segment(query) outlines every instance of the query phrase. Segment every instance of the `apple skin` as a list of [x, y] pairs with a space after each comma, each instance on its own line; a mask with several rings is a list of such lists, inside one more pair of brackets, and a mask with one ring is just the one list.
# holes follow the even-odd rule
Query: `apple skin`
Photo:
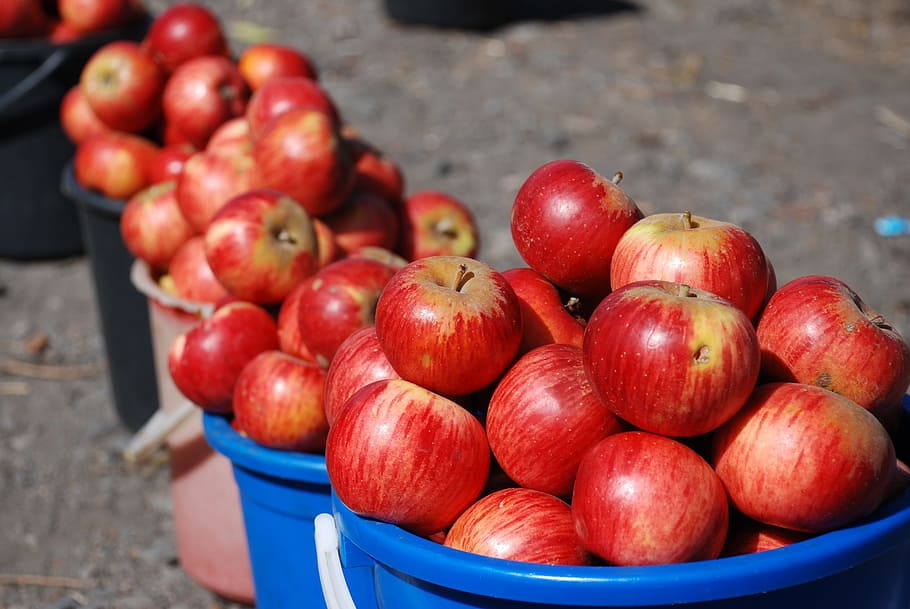
[[97, 117], [89, 105], [78, 84], [70, 88], [61, 100], [60, 113], [60, 121], [62, 129], [70, 141], [77, 145], [92, 135], [111, 131], [113, 129]]
[[270, 80], [252, 93], [245, 115], [250, 124], [251, 136], [255, 139], [261, 136], [268, 124], [278, 116], [293, 108], [305, 108], [322, 112], [330, 118], [333, 125], [340, 125], [341, 119], [337, 106], [327, 91], [315, 81], [306, 77], [277, 77]]
[[260, 445], [273, 449], [314, 453], [323, 453], [328, 430], [328, 426], [323, 405], [324, 398], [325, 372], [322, 368], [278, 351], [266, 351], [258, 355], [245, 366], [238, 376], [233, 393], [232, 405], [235, 418], [246, 435]]
[[279, 345], [281, 351], [304, 361], [317, 364], [316, 359], [306, 346], [300, 331], [298, 320], [300, 300], [305, 288], [303, 282], [294, 287], [281, 303], [277, 317], [277, 326]]
[[732, 417], [745, 403], [755, 386], [760, 368], [759, 343], [750, 319], [730, 302], [711, 293], [671, 282], [654, 280], [635, 282], [613, 292], [601, 301], [588, 321], [583, 344], [586, 371], [601, 398], [610, 410], [623, 420], [646, 431], [676, 437], [691, 437], [710, 432]]
[[214, 131], [229, 119], [244, 115], [251, 92], [232, 59], [218, 55], [207, 55], [190, 59], [176, 68], [167, 80], [161, 98], [164, 120], [186, 137], [188, 141], [198, 148], [204, 148]]
[[152, 21], [141, 44], [144, 51], [157, 62], [170, 74], [179, 66], [191, 59], [203, 56], [229, 56], [229, 47], [218, 17], [210, 10], [201, 4], [192, 2], [181, 2], [165, 9]]
[[405, 178], [401, 167], [378, 148], [359, 135], [351, 127], [345, 126], [341, 129], [346, 143], [352, 154], [356, 176], [356, 190], [372, 192], [392, 202], [400, 203], [405, 197]]
[[85, 188], [94, 190], [112, 199], [128, 199], [148, 185], [148, 167], [158, 153], [158, 147], [150, 141], [140, 136], [118, 131], [110, 131], [91, 136], [77, 146], [74, 161], [74, 176], [77, 182]]
[[207, 142], [205, 150], [211, 153], [231, 155], [237, 154], [248, 155], [252, 153], [252, 140], [249, 122], [243, 115], [228, 120], [216, 129]]
[[171, 259], [166, 277], [172, 293], [178, 297], [195, 302], [215, 304], [231, 296], [226, 288], [222, 285], [214, 274], [206, 258], [204, 240], [203, 235], [195, 235], [181, 245], [175, 252]]
[[265, 305], [280, 303], [296, 285], [318, 271], [318, 254], [315, 230], [309, 216], [292, 198], [279, 191], [266, 189], [255, 189], [241, 194], [228, 201], [215, 215], [204, 233], [206, 257], [215, 275], [231, 294], [243, 300]]
[[177, 336], [168, 351], [168, 370], [175, 385], [186, 398], [207, 412], [226, 414], [232, 412], [232, 398], [237, 379], [244, 367], [260, 353], [278, 349], [277, 332], [274, 320], [263, 308], [248, 302], [235, 301], [220, 307], [213, 314]]
[[198, 233], [204, 233], [215, 214], [231, 199], [255, 188], [255, 162], [251, 153], [221, 154], [208, 150], [195, 153], [185, 161], [184, 167], [177, 180], [177, 199], [183, 214]]
[[57, 0], [57, 6], [60, 19], [76, 31], [84, 34], [117, 27], [129, 22], [137, 16], [136, 4], [131, 0]]
[[256, 43], [248, 46], [241, 52], [237, 60], [238, 68], [253, 91], [260, 89], [266, 82], [281, 77], [303, 77], [312, 80], [318, 80], [318, 72], [311, 58], [296, 48], [286, 45], [271, 43]]
[[608, 436], [590, 449], [580, 464], [574, 488], [572, 510], [576, 531], [582, 543], [588, 550], [609, 563], [620, 566], [669, 564], [716, 558], [721, 551], [727, 534], [729, 515], [727, 499], [721, 480], [706, 461], [689, 448], [674, 439], [641, 431], [629, 431]]
[[610, 292], [610, 268], [614, 250], [624, 232], [643, 216], [636, 203], [617, 185], [621, 174], [617, 174], [616, 182], [606, 179], [586, 164], [572, 160], [554, 160], [534, 170], [518, 191], [512, 207], [510, 225], [514, 244], [525, 263], [571, 294], [585, 297], [595, 303]]
[[795, 531], [761, 523], [746, 517], [733, 510], [731, 513], [726, 542], [719, 556], [724, 557], [756, 553], [784, 547], [812, 537], [812, 535], [801, 531]]
[[896, 329], [882, 316], [870, 308], [855, 291], [840, 279], [828, 276], [810, 275], [797, 278], [780, 287], [769, 300], [758, 321], [757, 332], [762, 354], [762, 378], [768, 381], [795, 382], [819, 386], [845, 396], [887, 421], [893, 411], [899, 411], [899, 405], [910, 384], [910, 348]]
[[444, 545], [454, 549], [495, 558], [541, 564], [572, 566], [592, 565], [592, 557], [581, 545], [575, 533], [570, 506], [560, 499], [544, 492], [523, 488], [506, 488], [487, 495], [479, 499], [462, 513], [447, 532]]
[[479, 248], [479, 233], [475, 218], [469, 208], [461, 200], [442, 192], [431, 190], [426, 190], [413, 193], [404, 199], [401, 210], [401, 223], [399, 253], [409, 261], [431, 256], [448, 255], [470, 257], [476, 256]]
[[522, 486], [562, 497], [570, 497], [579, 463], [587, 450], [606, 436], [621, 431], [624, 425], [604, 405], [586, 376], [581, 347], [555, 343], [539, 347], [527, 353], [515, 362], [497, 383], [486, 412], [486, 428], [491, 449], [497, 461], [509, 478]]
[[526, 267], [517, 267], [501, 272], [518, 296], [521, 306], [523, 325], [523, 335], [519, 353], [525, 353], [536, 347], [552, 343], [568, 344], [582, 347], [586, 321], [573, 310], [573, 300], [565, 302], [557, 287], [545, 277], [533, 269]]
[[378, 298], [390, 279], [396, 272], [395, 268], [375, 260], [363, 258], [343, 258], [330, 264], [302, 281], [303, 286], [298, 307], [298, 330], [308, 350], [320, 365], [327, 368], [333, 359], [340, 345], [355, 331], [374, 322], [374, 312]]
[[683, 283], [718, 295], [730, 301], [752, 319], [757, 315], [767, 295], [770, 271], [767, 259], [758, 241], [747, 231], [736, 225], [684, 212], [653, 214], [639, 221], [623, 235], [615, 249], [611, 271], [611, 285], [614, 290], [634, 281], [655, 279]]
[[374, 323], [354, 331], [338, 348], [327, 370], [325, 389], [325, 411], [329, 424], [332, 424], [349, 398], [361, 388], [375, 381], [400, 378], [386, 358], [379, 343]]
[[187, 160], [196, 153], [196, 149], [189, 144], [179, 145], [165, 146], [160, 149], [158, 153], [149, 165], [147, 172], [149, 184], [155, 184], [168, 181], [174, 181], [176, 186], [176, 181], [182, 172]]
[[355, 191], [338, 209], [320, 218], [334, 233], [334, 239], [342, 254], [346, 255], [359, 248], [367, 246], [374, 246], [394, 251], [399, 241], [399, 222], [395, 207], [386, 199], [368, 191]]
[[379, 261], [389, 265], [397, 269], [401, 269], [408, 264], [408, 261], [393, 251], [380, 247], [367, 245], [358, 247], [347, 254], [347, 257], [356, 258], [367, 258]]
[[886, 430], [870, 412], [848, 399], [823, 388], [796, 383], [769, 383], [758, 386], [749, 401], [740, 412], [713, 434], [712, 463], [728, 492], [732, 505], [743, 514], [763, 523], [809, 533], [818, 533], [836, 529], [868, 514], [881, 504], [890, 489], [896, 467], [895, 448]]
[[382, 348], [393, 367], [401, 377], [439, 393], [454, 396], [470, 394], [487, 386], [503, 373], [516, 356], [522, 338], [522, 324], [520, 304], [514, 291], [504, 277], [492, 267], [475, 259], [458, 256], [433, 256], [413, 261], [398, 271], [386, 285], [376, 305], [375, 324]]
[[143, 53], [138, 43], [126, 40], [116, 40], [106, 44], [93, 53], [83, 68], [80, 77], [79, 85], [83, 95], [94, 113], [103, 123], [116, 130], [137, 133], [146, 129], [159, 119], [162, 107], [162, 97], [165, 87], [166, 77], [160, 66]]
[[338, 497], [346, 506], [359, 515], [395, 524], [417, 535], [429, 535], [447, 529], [463, 510], [475, 501], [483, 489], [489, 473], [490, 455], [483, 427], [471, 414], [454, 402], [427, 389], [400, 379], [388, 379], [374, 382], [362, 388], [350, 398], [330, 428], [326, 448], [326, 466], [331, 484]]
[[49, 25], [49, 19], [41, 4], [40, 0], [4, 0], [0, 5], [0, 38], [23, 38], [36, 37], [45, 33]]
[[166, 271], [174, 255], [180, 246], [195, 235], [194, 229], [184, 218], [177, 203], [175, 193], [176, 185], [174, 181], [165, 181], [149, 186], [127, 200], [120, 218], [120, 231], [124, 244], [134, 257], [144, 260], [155, 270]]

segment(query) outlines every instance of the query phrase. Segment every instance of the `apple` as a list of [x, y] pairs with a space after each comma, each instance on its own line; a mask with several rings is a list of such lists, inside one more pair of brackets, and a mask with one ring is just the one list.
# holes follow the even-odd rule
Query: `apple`
[[382, 262], [395, 268], [400, 269], [407, 265], [408, 261], [396, 253], [383, 247], [366, 245], [358, 247], [347, 253], [347, 257], [356, 258], [368, 258]]
[[401, 167], [380, 150], [374, 146], [350, 128], [346, 126], [341, 129], [346, 143], [354, 159], [354, 166], [356, 177], [356, 189], [372, 192], [392, 202], [399, 202], [404, 199], [405, 187], [405, 179]]
[[237, 60], [238, 68], [253, 91], [260, 89], [265, 83], [279, 77], [302, 77], [314, 80], [318, 79], [317, 71], [313, 62], [308, 56], [296, 48], [286, 45], [265, 42], [251, 44], [242, 51]]
[[758, 241], [747, 231], [736, 225], [683, 212], [654, 214], [640, 220], [623, 235], [616, 247], [611, 268], [611, 283], [614, 290], [634, 281], [654, 279], [677, 282], [714, 293], [730, 301], [744, 312], [750, 319], [754, 319], [761, 307], [768, 292], [770, 269], [767, 259]]
[[145, 52], [156, 61], [170, 74], [178, 67], [193, 58], [204, 56], [229, 56], [229, 47], [218, 17], [206, 7], [198, 3], [182, 2], [167, 7], [152, 21], [141, 44]]
[[177, 336], [169, 348], [167, 358], [168, 370], [177, 389], [189, 400], [207, 412], [226, 414], [232, 412], [232, 398], [236, 381], [246, 364], [262, 352], [278, 349], [275, 321], [263, 308], [248, 302], [236, 301], [217, 308], [213, 314]]
[[614, 250], [624, 232], [643, 216], [636, 203], [618, 186], [623, 174], [617, 173], [612, 180], [606, 179], [586, 164], [572, 160], [554, 160], [535, 169], [520, 188], [512, 206], [510, 224], [514, 245], [526, 264], [572, 295], [582, 296], [596, 303], [610, 291], [610, 268]]
[[152, 184], [169, 181], [174, 181], [176, 187], [176, 181], [180, 176], [186, 163], [197, 151], [194, 147], [188, 144], [163, 146], [150, 164], [147, 171], [149, 183]]
[[232, 59], [219, 55], [207, 55], [190, 59], [178, 66], [167, 80], [161, 98], [164, 120], [181, 133], [196, 147], [203, 149], [216, 129], [230, 119], [244, 114], [249, 97], [248, 87]]
[[469, 208], [460, 200], [443, 192], [428, 190], [414, 193], [404, 199], [402, 206], [402, 223], [399, 250], [402, 256], [409, 260], [439, 255], [447, 255], [475, 257], [479, 246], [479, 236], [476, 221]]
[[138, 15], [138, 4], [132, 0], [56, 0], [60, 19], [78, 32], [85, 33], [96, 32], [120, 26], [131, 21]]
[[0, 5], [0, 38], [19, 38], [38, 37], [47, 31], [49, 18], [42, 5], [40, 0], [4, 0]]
[[176, 201], [174, 180], [157, 183], [145, 188], [127, 200], [120, 218], [120, 231], [125, 246], [134, 257], [144, 260], [154, 269], [165, 272], [179, 247], [194, 236], [195, 232], [190, 224], [184, 218]]
[[544, 492], [525, 488], [507, 488], [489, 494], [479, 499], [462, 513], [447, 532], [444, 545], [451, 548], [494, 558], [542, 564], [573, 566], [583, 566], [592, 564], [592, 557], [581, 545], [575, 532], [570, 506], [560, 499]]
[[374, 324], [369, 324], [353, 332], [339, 346], [327, 369], [324, 402], [326, 418], [332, 424], [349, 398], [360, 389], [374, 381], [400, 378], [388, 361], [379, 343]]
[[318, 453], [324, 450], [328, 427], [323, 405], [324, 398], [325, 372], [322, 368], [279, 351], [274, 350], [262, 352], [245, 365], [237, 378], [232, 399], [232, 406], [236, 421], [246, 435], [258, 444], [272, 449]]
[[501, 272], [517, 295], [520, 303], [523, 323], [523, 334], [519, 353], [525, 353], [536, 347], [552, 343], [568, 344], [582, 347], [586, 320], [579, 314], [577, 298], [571, 297], [565, 300], [555, 285], [537, 271], [527, 267], [516, 267]]
[[167, 273], [161, 280], [170, 285], [169, 291], [178, 297], [189, 301], [214, 304], [224, 300], [230, 296], [229, 292], [218, 280], [214, 274], [206, 258], [204, 239], [203, 235], [196, 235], [185, 242], [176, 250], [170, 262]]
[[94, 113], [103, 123], [116, 130], [138, 133], [153, 125], [160, 117], [166, 78], [160, 66], [143, 53], [138, 43], [126, 40], [116, 40], [102, 46], [90, 56], [80, 75], [79, 85], [83, 95]]
[[758, 386], [743, 409], [713, 435], [712, 462], [735, 508], [746, 516], [763, 523], [809, 533], [820, 533], [844, 526], [870, 513], [880, 505], [890, 490], [896, 467], [895, 448], [885, 428], [870, 412], [847, 398], [817, 386], [794, 383], [769, 383]]
[[221, 154], [242, 154], [247, 155], [252, 153], [252, 141], [249, 123], [245, 116], [240, 116], [228, 120], [215, 130], [206, 145], [206, 151]]
[[126, 199], [137, 193], [148, 185], [148, 167], [158, 153], [158, 147], [150, 141], [140, 136], [117, 131], [101, 132], [88, 138], [77, 145], [73, 163], [75, 180], [84, 188], [96, 191], [112, 199]]
[[576, 531], [584, 547], [609, 563], [618, 566], [655, 565], [714, 559], [721, 552], [727, 534], [729, 515], [726, 493], [719, 477], [705, 460], [692, 450], [674, 439], [642, 431], [628, 431], [607, 436], [586, 453], [578, 468], [571, 507]]
[[322, 221], [332, 230], [335, 242], [344, 256], [361, 247], [370, 246], [380, 247], [390, 251], [395, 249], [398, 243], [399, 231], [398, 215], [395, 208], [386, 199], [368, 191], [356, 191], [336, 210], [322, 217]]
[[55, 44], [67, 44], [76, 41], [87, 34], [81, 32], [74, 26], [57, 18], [52, 17], [49, 24], [50, 30], [47, 34], [48, 40]]
[[265, 305], [280, 303], [296, 285], [318, 271], [318, 254], [315, 230], [309, 217], [296, 201], [280, 191], [265, 189], [255, 189], [238, 195], [227, 202], [215, 215], [206, 230], [204, 236], [206, 257], [215, 275], [231, 294], [243, 300]]
[[280, 304], [276, 322], [277, 326], [279, 345], [281, 351], [304, 361], [316, 364], [316, 359], [307, 347], [300, 332], [298, 320], [300, 300], [305, 288], [303, 282], [296, 285]]
[[99, 119], [89, 105], [78, 84], [71, 87], [62, 98], [59, 112], [61, 127], [68, 138], [72, 143], [77, 145], [92, 135], [110, 131], [113, 129]]
[[319, 268], [322, 268], [344, 256], [343, 252], [335, 239], [335, 235], [331, 228], [322, 220], [318, 218], [311, 218], [313, 222], [316, 233], [319, 255]]
[[221, 154], [204, 150], [196, 153], [186, 160], [182, 171], [177, 180], [177, 200], [184, 215], [197, 232], [201, 233], [205, 231], [215, 214], [232, 198], [253, 189], [255, 185], [255, 162], [251, 153], [238, 151], [233, 154]]
[[300, 76], [296, 77], [287, 76], [273, 78], [252, 93], [245, 115], [249, 122], [251, 134], [254, 139], [260, 137], [269, 123], [274, 119], [292, 108], [304, 108], [321, 111], [330, 117], [333, 125], [339, 125], [341, 121], [338, 109], [334, 101], [325, 89], [312, 79]]
[[472, 415], [456, 403], [425, 388], [401, 379], [387, 379], [371, 383], [352, 395], [330, 428], [325, 453], [328, 476], [335, 494], [348, 508], [359, 515], [395, 524], [417, 535], [429, 535], [447, 529], [463, 511], [477, 499], [487, 481], [490, 465], [490, 454], [483, 427]]
[[323, 112], [303, 107], [298, 107], [287, 110], [273, 119], [259, 136], [254, 136], [254, 155], [258, 183], [261, 187], [282, 190], [299, 202], [311, 216], [321, 217], [339, 208], [351, 193], [354, 185], [354, 174], [351, 159], [331, 118]]
[[733, 510], [730, 516], [727, 538], [720, 555], [721, 557], [742, 555], [766, 551], [783, 547], [811, 538], [811, 534], [799, 531], [795, 531], [761, 523], [746, 517]]
[[401, 377], [437, 392], [449, 395], [465, 395], [482, 389], [499, 377], [513, 361], [522, 339], [522, 324], [520, 304], [514, 291], [504, 277], [491, 266], [472, 258], [457, 256], [433, 256], [416, 260], [399, 270], [387, 283], [376, 305], [375, 322], [380, 344], [393, 367]]
[[378, 298], [389, 280], [396, 272], [395, 268], [378, 261], [364, 258], [343, 258], [330, 264], [302, 281], [303, 286], [298, 307], [298, 331], [309, 351], [323, 367], [328, 367], [340, 345], [355, 331], [374, 322], [374, 313]]
[[761, 360], [757, 336], [749, 318], [730, 302], [712, 293], [671, 282], [654, 280], [635, 282], [613, 292], [601, 301], [588, 321], [583, 344], [586, 370], [600, 397], [611, 411], [622, 419], [646, 431], [676, 437], [690, 437], [710, 432], [732, 417], [745, 403], [757, 383]]
[[886, 420], [900, 411], [901, 399], [910, 384], [910, 349], [896, 328], [863, 301], [861, 297], [841, 279], [828, 276], [810, 275], [797, 278], [780, 287], [769, 300], [758, 321], [757, 331], [762, 357], [762, 379], [816, 385], [843, 395]]
[[621, 431], [623, 423], [606, 408], [586, 376], [581, 347], [555, 343], [541, 346], [528, 352], [515, 362], [497, 383], [486, 412], [486, 428], [491, 449], [498, 463], [509, 478], [522, 486], [562, 497], [571, 497], [576, 472], [582, 457], [589, 448], [608, 435]]

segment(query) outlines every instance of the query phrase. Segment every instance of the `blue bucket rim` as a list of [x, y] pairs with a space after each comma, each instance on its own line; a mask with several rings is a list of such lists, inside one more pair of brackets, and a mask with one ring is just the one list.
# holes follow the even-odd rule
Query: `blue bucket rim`
[[234, 465], [261, 475], [293, 481], [329, 485], [329, 480], [326, 468], [324, 455], [271, 449], [260, 445], [251, 439], [239, 434], [231, 425], [229, 420], [226, 416], [203, 412], [203, 428], [206, 439], [212, 448], [227, 457]]
[[[762, 552], [679, 564], [634, 567], [596, 566], [583, 567], [542, 565], [486, 557], [453, 549], [405, 531], [398, 526], [355, 515], [332, 491], [332, 505], [339, 533], [380, 565], [412, 581], [423, 582], [458, 592], [523, 602], [601, 607], [610, 606], [644, 607], [658, 605], [694, 603], [742, 597], [771, 592], [828, 578], [876, 558], [902, 544], [910, 543], [910, 488], [889, 501], [872, 514], [852, 525], [779, 548]], [[904, 397], [904, 424], [910, 422], [910, 398]]]

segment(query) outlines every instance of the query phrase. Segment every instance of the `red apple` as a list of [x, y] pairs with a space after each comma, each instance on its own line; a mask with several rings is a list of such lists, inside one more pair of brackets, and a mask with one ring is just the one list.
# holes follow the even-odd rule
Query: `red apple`
[[47, 35], [48, 40], [56, 44], [67, 44], [77, 40], [86, 35], [72, 25], [57, 18], [52, 18], [49, 25], [50, 29]]
[[405, 188], [405, 179], [402, 170], [399, 165], [392, 160], [380, 150], [355, 133], [349, 128], [343, 128], [342, 132], [347, 145], [353, 157], [356, 176], [356, 189], [372, 192], [392, 202], [399, 202], [404, 198]]
[[186, 241], [176, 250], [169, 265], [166, 284], [170, 284], [169, 290], [178, 297], [194, 302], [211, 303], [217, 303], [229, 297], [229, 293], [213, 273], [205, 255], [204, 239], [202, 235], [197, 235]]
[[62, 129], [71, 142], [77, 145], [92, 135], [110, 131], [113, 129], [97, 117], [86, 100], [79, 85], [75, 85], [69, 89], [62, 99], [60, 109], [60, 120]]
[[816, 385], [843, 395], [884, 419], [889, 411], [899, 412], [901, 399], [910, 384], [910, 349], [898, 331], [881, 315], [868, 306], [859, 295], [843, 281], [835, 277], [812, 275], [797, 278], [780, 287], [769, 300], [759, 319], [757, 332], [762, 354], [762, 378], [771, 381], [786, 381]]
[[218, 17], [206, 7], [198, 3], [182, 2], [168, 7], [153, 20], [142, 42], [143, 49], [170, 74], [179, 66], [191, 59], [203, 56], [229, 56], [228, 44]]
[[572, 506], [576, 532], [585, 548], [608, 562], [617, 566], [654, 565], [713, 559], [719, 555], [727, 534], [729, 515], [727, 499], [721, 480], [706, 461], [692, 450], [674, 439], [641, 431], [630, 431], [611, 435], [600, 441], [582, 459], [575, 482]]
[[338, 348], [327, 370], [325, 389], [325, 411], [328, 422], [332, 424], [349, 398], [360, 389], [374, 381], [399, 378], [383, 352], [378, 340], [374, 323], [354, 331]]
[[322, 368], [279, 351], [264, 351], [250, 361], [239, 374], [234, 389], [232, 403], [235, 418], [246, 435], [258, 444], [273, 449], [319, 453], [324, 450], [328, 427], [323, 405], [325, 372]]
[[331, 119], [322, 112], [301, 107], [288, 110], [271, 121], [261, 135], [255, 139], [254, 152], [258, 182], [262, 187], [282, 190], [298, 201], [311, 216], [321, 217], [338, 209], [353, 190], [354, 175], [350, 158]]
[[446, 534], [444, 545], [458, 550], [495, 558], [550, 565], [582, 566], [592, 564], [592, 557], [581, 545], [575, 533], [571, 509], [564, 501], [547, 493], [524, 488], [506, 488], [487, 495], [478, 500], [461, 514]]
[[177, 181], [177, 200], [184, 215], [197, 232], [201, 233], [205, 231], [215, 214], [232, 198], [253, 189], [255, 184], [255, 161], [250, 153], [220, 154], [216, 152], [202, 151], [193, 155], [185, 161], [184, 167]]
[[603, 404], [586, 376], [581, 348], [573, 345], [549, 344], [532, 350], [516, 361], [497, 383], [486, 412], [486, 428], [491, 449], [497, 461], [509, 478], [522, 486], [562, 497], [570, 497], [579, 462], [587, 450], [606, 436], [620, 431], [623, 425]]
[[400, 269], [407, 265], [408, 261], [393, 251], [377, 246], [359, 246], [347, 254], [347, 257], [356, 258], [368, 258], [382, 262], [395, 268]]
[[277, 77], [264, 84], [252, 93], [245, 115], [250, 124], [251, 135], [255, 139], [261, 136], [270, 122], [277, 117], [293, 108], [304, 108], [322, 112], [330, 118], [333, 125], [338, 126], [341, 121], [337, 107], [327, 91], [313, 80], [305, 77]]
[[448, 194], [436, 191], [421, 191], [412, 194], [404, 199], [402, 207], [402, 223], [399, 250], [402, 256], [409, 260], [439, 255], [450, 255], [472, 257], [476, 255], [479, 245], [479, 236], [475, 218], [470, 210], [463, 202]]
[[250, 155], [252, 151], [252, 142], [249, 123], [245, 116], [240, 116], [228, 120], [215, 130], [206, 145], [206, 151], [221, 154], [235, 154]]
[[330, 264], [304, 280], [298, 308], [298, 331], [309, 351], [323, 367], [328, 367], [340, 345], [355, 331], [374, 322], [374, 313], [378, 298], [389, 280], [395, 274], [396, 269], [378, 261], [364, 258], [343, 258]]
[[164, 120], [181, 133], [197, 148], [204, 148], [214, 131], [229, 119], [244, 115], [249, 97], [248, 87], [231, 59], [218, 55], [206, 55], [188, 60], [177, 67], [168, 79], [162, 94], [162, 105]]
[[148, 185], [148, 168], [158, 152], [158, 147], [148, 140], [139, 136], [117, 131], [108, 131], [91, 136], [77, 146], [74, 161], [74, 177], [80, 185], [114, 199], [126, 199], [137, 193]]
[[714, 293], [730, 301], [739, 308], [751, 319], [755, 318], [767, 295], [770, 271], [768, 262], [758, 241], [749, 233], [736, 225], [690, 214], [690, 212], [654, 214], [643, 219], [625, 233], [615, 249], [611, 271], [611, 283], [614, 290], [634, 281], [655, 279], [682, 283]]
[[844, 526], [872, 512], [884, 499], [890, 488], [896, 467], [895, 450], [887, 431], [870, 412], [845, 397], [819, 387], [795, 383], [771, 383], [758, 386], [741, 412], [714, 433], [713, 464], [729, 495], [732, 505], [745, 515], [765, 524], [811, 533], [824, 532]]
[[398, 242], [399, 230], [398, 216], [394, 207], [385, 199], [373, 193], [365, 191], [355, 191], [338, 209], [322, 217], [322, 221], [332, 230], [335, 241], [343, 255], [365, 246], [374, 246], [394, 251]]
[[137, 133], [146, 129], [156, 122], [161, 114], [162, 96], [165, 85], [165, 74], [157, 64], [142, 52], [138, 43], [126, 40], [116, 40], [101, 47], [91, 56], [81, 72], [79, 86], [87, 102], [96, 116], [104, 123], [113, 129]]
[[196, 153], [196, 149], [188, 144], [179, 145], [163, 146], [148, 167], [148, 175], [149, 183], [152, 184], [169, 181], [176, 181], [180, 176], [187, 161]]
[[120, 26], [134, 19], [137, 14], [136, 3], [132, 0], [57, 0], [57, 6], [61, 20], [74, 29], [82, 33], [96, 32]]
[[585, 297], [596, 303], [610, 291], [610, 268], [614, 250], [624, 232], [643, 216], [637, 205], [618, 185], [622, 176], [618, 172], [611, 181], [606, 179], [587, 165], [573, 160], [557, 160], [542, 165], [532, 173], [520, 188], [513, 203], [510, 222], [513, 241], [518, 252], [528, 265], [571, 294]]
[[670, 436], [685, 437], [700, 435], [713, 430], [732, 417], [745, 403], [756, 384], [760, 367], [758, 339], [750, 320], [739, 308], [711, 293], [667, 281], [641, 281], [621, 287], [603, 299], [588, 321], [583, 344], [586, 370], [600, 397], [611, 411], [622, 419], [646, 431]]
[[195, 235], [194, 230], [184, 218], [176, 201], [174, 181], [165, 181], [149, 186], [127, 200], [120, 218], [120, 230], [123, 242], [132, 255], [145, 261], [154, 269], [165, 272], [179, 247]]
[[457, 256], [435, 256], [416, 260], [399, 270], [387, 284], [376, 305], [375, 324], [381, 345], [392, 366], [403, 378], [440, 393], [451, 395], [465, 395], [482, 389], [499, 377], [511, 363], [517, 353], [522, 335], [521, 309], [517, 296], [502, 274], [490, 266], [475, 259]]
[[333, 490], [345, 505], [359, 515], [396, 524], [418, 535], [428, 535], [444, 530], [452, 524], [460, 513], [475, 501], [483, 489], [489, 473], [490, 461], [489, 449], [482, 426], [471, 414], [454, 402], [427, 389], [400, 379], [379, 380], [362, 388], [350, 398], [330, 428], [326, 448], [326, 466]]
[[264, 309], [251, 303], [238, 301], [221, 306], [208, 318], [201, 321], [176, 337], [168, 351], [168, 369], [176, 387], [189, 400], [207, 412], [228, 413], [232, 412], [232, 397], [236, 381], [246, 364], [262, 352], [277, 349], [277, 333], [274, 320]]
[[305, 288], [302, 281], [288, 295], [281, 303], [277, 318], [277, 324], [279, 344], [279, 349], [283, 352], [302, 360], [312, 363], [316, 363], [316, 359], [306, 346], [300, 331], [298, 320], [300, 300]]
[[517, 295], [521, 305], [523, 325], [523, 334], [519, 353], [525, 353], [536, 347], [552, 343], [569, 344], [581, 347], [583, 343], [584, 331], [586, 323], [577, 310], [577, 298], [564, 299], [555, 285], [538, 272], [530, 268], [511, 268], [502, 273]]
[[266, 82], [281, 77], [302, 77], [317, 81], [318, 76], [317, 71], [311, 59], [305, 54], [296, 48], [286, 45], [271, 43], [255, 43], [245, 48], [238, 57], [238, 68], [253, 91], [260, 89]]
[[205, 245], [206, 257], [215, 275], [231, 294], [238, 298], [260, 304], [276, 304], [281, 302], [297, 284], [318, 270], [318, 254], [315, 230], [309, 216], [292, 198], [279, 191], [263, 189], [257, 189], [240, 194], [229, 201], [215, 214], [205, 233]]
[[740, 514], [734, 510], [731, 514], [727, 537], [725, 544], [720, 556], [725, 557], [756, 553], [787, 546], [813, 537], [808, 533], [786, 529], [769, 525], [755, 521]]
[[0, 38], [17, 38], [38, 37], [46, 32], [49, 24], [49, 18], [42, 5], [40, 0], [4, 0], [0, 5]]

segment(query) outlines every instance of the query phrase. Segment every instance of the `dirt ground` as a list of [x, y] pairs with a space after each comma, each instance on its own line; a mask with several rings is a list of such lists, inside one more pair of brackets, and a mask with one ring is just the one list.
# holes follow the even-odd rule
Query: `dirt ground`
[[[521, 264], [509, 238], [508, 219], [513, 196], [530, 171], [555, 158], [578, 158], [607, 175], [621, 169], [625, 187], [645, 212], [686, 211], [736, 222], [754, 233], [771, 257], [781, 283], [810, 272], [839, 276], [910, 338], [910, 237], [879, 237], [873, 220], [888, 214], [910, 215], [910, 5], [904, 0], [834, 0], [706, 2], [646, 0], [576, 17], [527, 18], [490, 31], [441, 30], [390, 22], [378, 0], [208, 0], [229, 29], [235, 48], [266, 38], [293, 44], [312, 55], [347, 121], [401, 164], [410, 190], [442, 189], [464, 200], [478, 216], [483, 240], [481, 258], [502, 269]], [[175, 551], [167, 466], [161, 458], [139, 467], [125, 463], [120, 455], [130, 435], [114, 413], [88, 260], [79, 257], [47, 262], [0, 261], [0, 457], [0, 606], [9, 609], [116, 608], [121, 609], [238, 607], [201, 588], [180, 569]], [[62, 366], [73, 372], [73, 380], [36, 378], [9, 360]], [[50, 341], [40, 355], [29, 354], [29, 338], [44, 333]], [[171, 0], [149, 0], [148, 6], [159, 12]]]

